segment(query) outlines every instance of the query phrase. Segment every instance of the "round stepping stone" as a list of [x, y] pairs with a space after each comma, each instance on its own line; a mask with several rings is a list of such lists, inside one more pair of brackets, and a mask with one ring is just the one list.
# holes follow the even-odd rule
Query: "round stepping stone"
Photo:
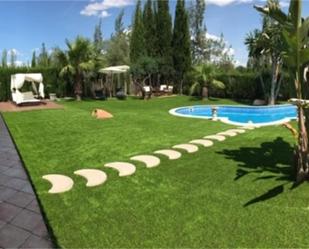
[[160, 150], [153, 152], [156, 154], [161, 154], [166, 156], [171, 160], [175, 160], [180, 158], [181, 157], [181, 153], [177, 151], [168, 149], [164, 149], [166, 150]]
[[52, 186], [49, 190], [48, 193], [54, 194], [58, 193], [62, 193], [68, 191], [72, 188], [74, 183], [72, 179], [69, 177], [64, 175], [56, 174], [47, 174], [49, 175], [44, 175], [42, 178], [48, 181], [52, 184]]
[[178, 144], [180, 145], [176, 145], [172, 147], [176, 149], [181, 149], [187, 151], [189, 153], [193, 153], [198, 151], [198, 146], [191, 144]]
[[227, 131], [223, 132], [217, 133], [217, 135], [229, 136], [232, 137], [237, 135], [237, 133], [236, 132], [232, 132]]
[[74, 174], [84, 177], [87, 181], [86, 187], [92, 187], [97, 186], [102, 184], [106, 181], [107, 177], [106, 173], [100, 170], [94, 169], [82, 169], [74, 172]]
[[150, 155], [140, 155], [132, 157], [131, 156], [130, 160], [139, 161], [145, 163], [147, 168], [150, 168], [158, 166], [160, 163], [160, 159], [157, 157]]
[[211, 139], [219, 141], [224, 141], [226, 139], [225, 136], [221, 135], [208, 135], [210, 136], [206, 136], [203, 138], [210, 139]]
[[113, 163], [108, 163], [104, 165], [105, 167], [112, 168], [118, 171], [120, 177], [124, 176], [128, 176], [134, 174], [136, 170], [136, 166], [130, 163], [124, 162], [111, 162]]
[[243, 126], [238, 128], [242, 129], [251, 130], [255, 129], [255, 127], [253, 126]]
[[205, 147], [209, 147], [213, 145], [214, 144], [213, 141], [204, 139], [195, 139], [197, 140], [193, 140], [188, 143], [203, 145]]
[[228, 132], [233, 132], [239, 133], [243, 133], [247, 132], [243, 129], [232, 129], [225, 131]]

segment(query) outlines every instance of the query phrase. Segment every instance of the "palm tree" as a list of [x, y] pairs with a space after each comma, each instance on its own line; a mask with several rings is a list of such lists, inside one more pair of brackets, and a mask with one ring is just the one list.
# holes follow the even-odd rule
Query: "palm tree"
[[[309, 36], [308, 38], [309, 30], [309, 18], [303, 19], [301, 17], [302, 0], [291, 0], [288, 13], [286, 15], [276, 4], [271, 4], [265, 7], [254, 6], [258, 11], [267, 15], [275, 20], [283, 26], [282, 35], [284, 45], [282, 49], [282, 56], [284, 63], [290, 71], [291, 75], [294, 79], [294, 83], [297, 99], [294, 103], [298, 106], [298, 143], [296, 147], [295, 154], [296, 164], [295, 162], [296, 176], [296, 180], [298, 183], [304, 181], [305, 179], [309, 179], [309, 164], [308, 135], [309, 121], [308, 123], [309, 117], [308, 109], [304, 112], [306, 101], [301, 101], [308, 94], [308, 84], [304, 78], [303, 80], [304, 69], [309, 63]], [[306, 118], [303, 116], [306, 112]]]
[[[282, 52], [281, 54], [283, 43], [281, 37], [281, 33], [282, 29], [280, 24], [268, 16], [264, 16], [263, 21], [263, 26], [262, 31], [256, 29], [252, 32], [248, 34], [245, 40], [249, 53], [249, 57], [253, 58], [257, 62], [256, 65], [259, 71], [260, 79], [264, 93], [269, 105], [274, 105], [280, 89], [282, 80], [282, 74], [280, 74], [281, 69], [282, 65]], [[268, 69], [269, 66], [271, 66], [271, 83], [269, 88], [264, 83], [262, 74], [266, 67]], [[279, 3], [278, 0], [268, 0], [266, 6], [266, 7], [270, 5], [279, 7]]]
[[224, 83], [216, 79], [215, 80], [214, 70], [213, 66], [209, 64], [204, 64], [202, 65], [196, 66], [193, 71], [193, 78], [194, 82], [190, 89], [190, 93], [191, 95], [194, 93], [198, 93], [202, 99], [206, 98], [206, 100], [209, 96], [209, 88], [224, 89], [225, 87]]
[[81, 96], [83, 92], [82, 89], [83, 80], [85, 72], [92, 70], [94, 67], [95, 63], [92, 59], [93, 57], [92, 55], [93, 51], [91, 42], [89, 40], [79, 36], [72, 42], [66, 40], [66, 44], [68, 49], [67, 51], [62, 51], [59, 49], [56, 50], [56, 55], [62, 67], [60, 72], [60, 76], [69, 75], [73, 77], [74, 93], [77, 100], [81, 100]]

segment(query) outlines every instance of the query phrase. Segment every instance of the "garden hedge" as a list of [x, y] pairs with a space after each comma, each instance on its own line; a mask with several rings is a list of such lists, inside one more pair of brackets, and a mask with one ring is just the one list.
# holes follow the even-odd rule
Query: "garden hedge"
[[[221, 72], [216, 74], [215, 78], [225, 83], [226, 88], [223, 90], [210, 89], [210, 96], [243, 100], [263, 99], [263, 92], [258, 74], [251, 72], [236, 72], [238, 71], [229, 73]], [[66, 81], [59, 77], [59, 68], [29, 68], [25, 67], [11, 68], [0, 68], [0, 101], [6, 101], [11, 99], [10, 86], [10, 78], [12, 74], [21, 73], [42, 73], [45, 85], [45, 90], [47, 94], [52, 92], [57, 94], [58, 97], [67, 96], [72, 96], [73, 92], [72, 85], [66, 83]], [[285, 74], [283, 80], [279, 96], [279, 99], [286, 100], [294, 95], [291, 89], [292, 84], [288, 74]], [[270, 73], [265, 73], [263, 76], [265, 83], [270, 82]], [[184, 92], [188, 92], [187, 88]]]

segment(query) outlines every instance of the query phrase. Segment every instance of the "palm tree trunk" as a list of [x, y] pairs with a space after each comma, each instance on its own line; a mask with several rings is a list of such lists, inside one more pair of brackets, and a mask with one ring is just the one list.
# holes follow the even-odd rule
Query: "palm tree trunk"
[[75, 80], [74, 93], [76, 97], [76, 100], [79, 101], [81, 100], [82, 88], [82, 82], [81, 75], [78, 73], [77, 72]]
[[[309, 167], [308, 152], [309, 154], [308, 147], [308, 135], [306, 127], [306, 121], [305, 119], [303, 106], [301, 102], [299, 102], [298, 104], [297, 102], [298, 112], [298, 127], [299, 131], [298, 138], [298, 144], [297, 144], [295, 153], [296, 159], [295, 165], [296, 167], [296, 182], [299, 183], [305, 180], [309, 179]], [[300, 99], [302, 98], [300, 77], [299, 78], [300, 74], [298, 71], [296, 74], [295, 85], [297, 93], [297, 98]]]
[[207, 86], [203, 86], [202, 89], [202, 94], [201, 92], [202, 100], [204, 99], [208, 99], [209, 94], [208, 87]]
[[298, 106], [298, 120], [299, 118], [298, 125], [299, 131], [298, 140], [298, 144], [296, 150], [296, 157], [297, 161], [296, 170], [296, 182], [301, 182], [307, 179], [308, 179], [309, 172], [308, 153], [308, 136], [305, 124], [304, 111], [302, 106]]
[[272, 61], [273, 61], [272, 68], [272, 77], [271, 88], [270, 95], [268, 101], [268, 105], [274, 105], [276, 100], [276, 89], [278, 81], [279, 71], [279, 63], [275, 57]]

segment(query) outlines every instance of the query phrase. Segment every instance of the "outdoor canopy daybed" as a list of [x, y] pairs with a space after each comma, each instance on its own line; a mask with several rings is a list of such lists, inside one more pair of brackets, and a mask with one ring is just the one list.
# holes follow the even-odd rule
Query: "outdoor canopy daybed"
[[[45, 96], [44, 92], [43, 77], [41, 73], [31, 73], [29, 74], [19, 74], [11, 75], [11, 85], [12, 99], [17, 105], [26, 104], [37, 104], [41, 102], [38, 98], [44, 98]], [[26, 92], [22, 92], [20, 91], [23, 86], [26, 82], [31, 83], [33, 91]], [[36, 96], [32, 93], [35, 92]], [[36, 83], [37, 85], [38, 83], [38, 89], [37, 87]]]

